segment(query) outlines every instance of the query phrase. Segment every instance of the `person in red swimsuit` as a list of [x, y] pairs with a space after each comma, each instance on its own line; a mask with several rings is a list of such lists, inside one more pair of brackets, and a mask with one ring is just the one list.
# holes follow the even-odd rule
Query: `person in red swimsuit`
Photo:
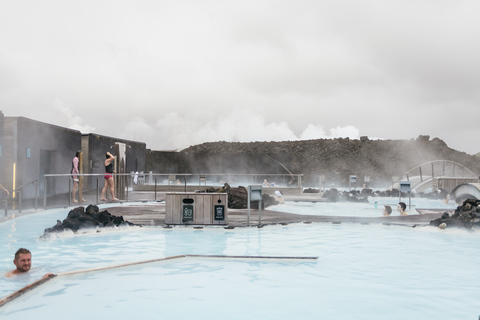
[[108, 189], [109, 187], [112, 198], [112, 200], [116, 201], [120, 200], [115, 197], [114, 188], [114, 184], [113, 173], [114, 175], [115, 171], [113, 168], [113, 162], [115, 158], [111, 153], [107, 152], [106, 154], [105, 167], [105, 172], [106, 172], [104, 176], [105, 180], [105, 184], [103, 189], [102, 190], [101, 201], [106, 201], [107, 200], [106, 195], [107, 187]]

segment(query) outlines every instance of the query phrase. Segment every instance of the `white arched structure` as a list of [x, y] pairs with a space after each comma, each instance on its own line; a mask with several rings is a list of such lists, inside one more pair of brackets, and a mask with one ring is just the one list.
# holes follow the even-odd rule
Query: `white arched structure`
[[456, 187], [452, 190], [450, 194], [451, 198], [455, 199], [456, 202], [461, 202], [466, 199], [475, 199], [479, 200], [480, 198], [480, 183], [464, 183], [466, 184], [461, 184]]
[[466, 183], [475, 183], [479, 182], [478, 175], [474, 174], [471, 170], [460, 164], [453, 161], [445, 160], [435, 160], [420, 165], [410, 170], [403, 175], [403, 180], [410, 181], [411, 190], [415, 192], [424, 192], [428, 189], [434, 190], [443, 189], [449, 192], [453, 190], [458, 185]]

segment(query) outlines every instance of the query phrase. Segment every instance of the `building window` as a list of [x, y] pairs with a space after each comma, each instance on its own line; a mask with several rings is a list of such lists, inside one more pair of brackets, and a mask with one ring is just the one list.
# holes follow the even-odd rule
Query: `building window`
[[26, 150], [26, 154], [27, 158], [31, 158], [31, 148], [27, 148]]

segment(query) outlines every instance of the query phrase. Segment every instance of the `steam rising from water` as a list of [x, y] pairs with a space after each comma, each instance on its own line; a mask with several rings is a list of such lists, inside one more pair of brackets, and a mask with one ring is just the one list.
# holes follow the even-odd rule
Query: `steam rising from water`
[[[236, 110], [227, 115], [215, 114], [205, 114], [199, 111], [193, 111], [186, 114], [175, 112], [168, 113], [158, 119], [148, 119], [140, 115], [124, 121], [121, 138], [138, 141], [146, 142], [148, 148], [156, 150], [164, 150], [183, 149], [189, 146], [207, 142], [220, 141], [239, 142], [262, 141], [289, 141], [328, 138], [345, 138], [358, 139], [360, 135], [359, 130], [352, 126], [339, 126], [334, 128], [326, 129], [323, 125], [315, 124], [310, 124], [301, 132], [295, 133], [285, 121], [277, 122], [270, 122], [250, 109], [240, 111]], [[80, 117], [70, 117], [70, 128], [82, 131], [95, 129], [87, 125], [82, 128]]]
[[[207, 113], [201, 110], [194, 110], [185, 114], [174, 112], [168, 113], [158, 119], [149, 119], [143, 116], [124, 119], [124, 123], [118, 125], [122, 128], [119, 138], [143, 142], [147, 143], [147, 148], [158, 150], [164, 150], [183, 149], [193, 145], [209, 142], [219, 141], [238, 142], [265, 141], [286, 141], [342, 138], [359, 139], [360, 133], [356, 127], [348, 125], [327, 129], [322, 125], [316, 124], [310, 124], [301, 132], [295, 133], [285, 121], [277, 122], [269, 122], [261, 115], [250, 109], [234, 110], [227, 115]], [[57, 99], [54, 103], [54, 110], [58, 113], [56, 119], [61, 118], [68, 128], [81, 131], [83, 133], [97, 133], [107, 135], [115, 135], [110, 132], [100, 132], [102, 128], [97, 129], [87, 124], [75, 113], [73, 109]]]

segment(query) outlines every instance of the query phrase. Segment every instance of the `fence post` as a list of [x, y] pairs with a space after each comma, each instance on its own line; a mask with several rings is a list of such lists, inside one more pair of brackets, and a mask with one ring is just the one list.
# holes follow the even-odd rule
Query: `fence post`
[[37, 211], [38, 205], [38, 179], [35, 184], [35, 211]]
[[96, 204], [100, 203], [99, 202], [98, 195], [99, 197], [99, 177], [97, 174], [96, 179]]
[[44, 200], [43, 207], [45, 211], [47, 208], [47, 180], [45, 176], [44, 178]]
[[15, 191], [18, 193], [19, 197], [19, 213], [21, 213], [22, 209], [22, 192], [20, 189], [19, 191]]

